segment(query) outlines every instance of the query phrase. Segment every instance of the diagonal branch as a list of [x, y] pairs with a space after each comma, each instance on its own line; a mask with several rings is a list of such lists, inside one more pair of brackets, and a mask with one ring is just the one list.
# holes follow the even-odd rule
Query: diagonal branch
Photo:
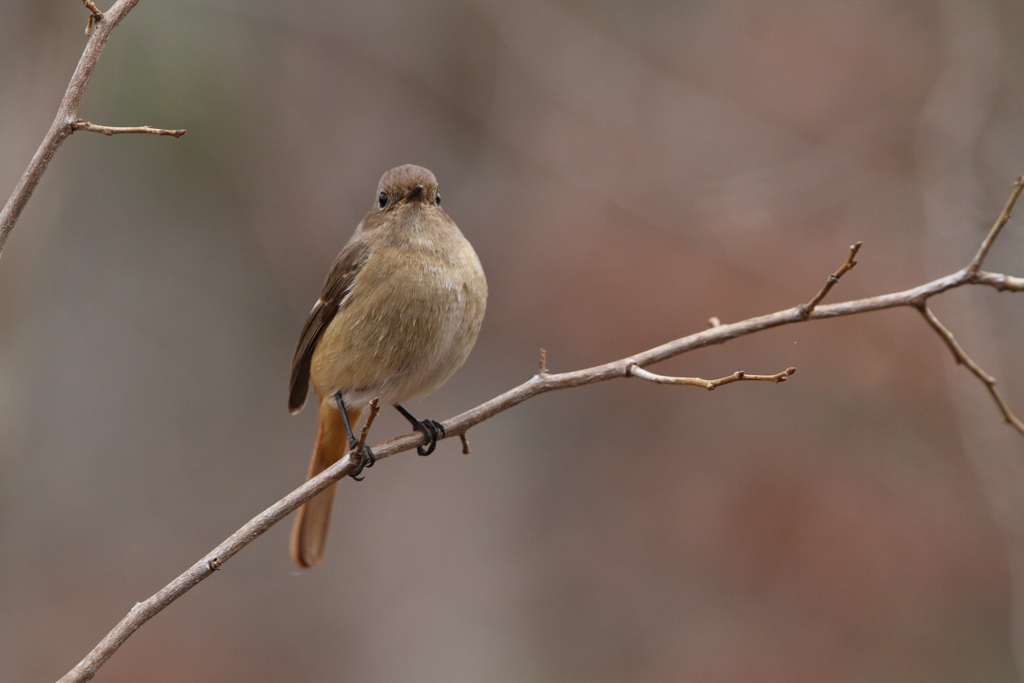
[[925, 303], [921, 303], [917, 308], [926, 321], [943, 340], [951, 351], [957, 363], [965, 366], [986, 386], [1002, 413], [1005, 420], [1024, 436], [1024, 423], [1013, 414], [998, 390], [997, 386], [997, 380], [987, 373], [966, 354], [953, 335], [939, 320]]
[[[59, 106], [57, 114], [51, 126], [0, 214], [0, 256], [9, 235], [54, 155], [64, 140], [73, 133], [78, 120], [77, 111], [86, 87], [109, 35], [139, 0], [118, 0], [106, 13], [101, 13], [91, 0], [83, 0], [84, 5], [91, 12], [87, 31], [89, 39]], [[156, 134], [180, 136], [185, 131], [175, 131]]]
[[1016, 180], [1010, 195], [1003, 210], [979, 248], [977, 253], [968, 266], [971, 273], [976, 274], [979, 270], [1000, 232], [1010, 219], [1015, 204], [1024, 188], [1024, 176], [1020, 176]]
[[[964, 285], [991, 283], [979, 281], [965, 269], [905, 291], [817, 307], [808, 316], [800, 306], [734, 323], [718, 325], [620, 360], [581, 370], [552, 374], [547, 371], [544, 354], [538, 374], [525, 382], [482, 404], [444, 422], [444, 438], [463, 437], [464, 452], [469, 451], [464, 436], [470, 428], [537, 395], [630, 376], [639, 368], [697, 349], [755, 333], [773, 327], [907, 306], [918, 308], [930, 297]], [[211, 574], [248, 544], [311, 498], [353, 471], [357, 463], [350, 454], [299, 487], [255, 517], [165, 587], [145, 601], [136, 605], [76, 667], [61, 679], [59, 683], [77, 683], [91, 679], [100, 666], [142, 625]], [[394, 438], [372, 448], [378, 461], [415, 448], [423, 443], [423, 433], [415, 432]], [[993, 281], [1006, 278], [999, 274], [990, 274]]]
[[[539, 394], [635, 375], [651, 381], [690, 384], [685, 378], [671, 378], [647, 372], [642, 367], [697, 349], [784, 325], [906, 306], [915, 307], [947, 343], [958, 362], [963, 363], [986, 384], [1007, 421], [1024, 435], [1024, 426], [1012, 413], [995, 387], [996, 381], [966, 356], [951, 334], [928, 309], [926, 302], [931, 297], [961, 286], [980, 284], [1003, 290], [1021, 291], [1014, 286], [1022, 280], [996, 273], [979, 273], [980, 265], [1009, 216], [1021, 190], [1023, 181], [1019, 178], [1001, 215], [972, 262], [958, 271], [911, 289], [864, 299], [820, 306], [819, 302], [844, 273], [854, 266], [859, 243], [853, 245], [846, 262], [831, 277], [823, 289], [807, 304], [734, 323], [722, 324], [715, 318], [712, 327], [626, 358], [582, 370], [552, 374], [546, 368], [546, 353], [542, 350], [538, 373], [524, 383], [443, 423], [442, 438], [461, 437], [465, 453], [469, 450], [465, 435], [470, 428]], [[59, 683], [77, 683], [90, 680], [99, 668], [136, 630], [193, 587], [221, 568], [227, 560], [305, 502], [352, 472], [357, 464], [352, 453], [309, 480], [255, 517], [153, 596], [135, 606], [79, 664], [61, 679]], [[422, 445], [425, 435], [416, 431], [390, 440], [373, 448], [377, 461]], [[697, 380], [698, 385], [709, 387], [749, 379], [780, 382], [795, 370], [791, 368], [776, 376], [750, 376], [740, 373], [718, 380]], [[369, 427], [365, 426], [359, 443], [364, 443]]]

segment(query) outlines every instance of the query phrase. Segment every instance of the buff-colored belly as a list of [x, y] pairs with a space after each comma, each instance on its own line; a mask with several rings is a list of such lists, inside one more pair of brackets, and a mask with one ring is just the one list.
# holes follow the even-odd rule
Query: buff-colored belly
[[486, 300], [486, 285], [477, 261], [478, 276], [452, 282], [450, 269], [436, 263], [417, 269], [405, 268], [401, 271], [381, 272], [369, 267], [361, 272], [345, 301], [317, 344], [311, 360], [310, 376], [317, 396], [330, 398], [341, 390], [346, 405], [353, 408], [365, 406], [375, 396], [385, 405], [399, 403], [429, 392], [444, 383], [464, 362], [476, 339]]

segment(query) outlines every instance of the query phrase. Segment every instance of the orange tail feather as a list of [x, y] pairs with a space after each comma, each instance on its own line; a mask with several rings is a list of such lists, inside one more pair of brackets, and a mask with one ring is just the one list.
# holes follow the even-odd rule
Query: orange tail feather
[[[298, 510], [291, 537], [290, 548], [292, 558], [301, 568], [311, 568], [323, 560], [336, 483], [308, 501]], [[348, 451], [348, 438], [341, 413], [327, 400], [320, 400], [318, 414], [318, 431], [307, 478], [312, 478], [345, 456]], [[362, 415], [362, 409], [348, 409], [347, 414], [354, 429]]]

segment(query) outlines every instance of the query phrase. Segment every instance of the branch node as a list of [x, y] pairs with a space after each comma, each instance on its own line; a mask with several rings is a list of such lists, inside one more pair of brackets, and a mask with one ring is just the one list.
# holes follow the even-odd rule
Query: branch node
[[539, 376], [545, 376], [549, 374], [548, 369], [546, 365], [546, 351], [544, 348], [540, 348], [539, 371]]
[[211, 571], [215, 571], [220, 570], [224, 563], [217, 557], [213, 557], [208, 562], [208, 566]]
[[837, 284], [843, 275], [857, 265], [855, 258], [863, 243], [860, 241], [850, 246], [850, 252], [846, 260], [835, 273], [831, 274], [822, 289], [807, 303], [800, 306], [799, 311], [800, 317], [804, 320], [808, 319], [815, 308], [824, 298], [835, 284]]
[[85, 31], [85, 36], [91, 36], [95, 24], [103, 20], [104, 16], [92, 0], [83, 0], [83, 4], [90, 12], [90, 14]]
[[459, 435], [462, 445], [462, 452], [465, 456], [471, 454], [467, 433], [463, 433]]
[[708, 323], [710, 328], [714, 328], [718, 327], [722, 325], [721, 320], [716, 316], [712, 316], [714, 317], [709, 318]]

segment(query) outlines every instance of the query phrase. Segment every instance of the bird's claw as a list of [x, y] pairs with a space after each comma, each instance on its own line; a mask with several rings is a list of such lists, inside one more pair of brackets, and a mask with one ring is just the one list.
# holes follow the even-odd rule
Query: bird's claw
[[[372, 467], [376, 463], [376, 458], [370, 447], [364, 445], [362, 455], [356, 468], [348, 475], [357, 481], [363, 481], [364, 477], [359, 476], [362, 472], [364, 468]], [[352, 444], [351, 448], [353, 449], [359, 444]]]
[[427, 439], [427, 443], [421, 445], [417, 447], [417, 453], [421, 456], [428, 456], [435, 450], [437, 443], [437, 439], [445, 437], [445, 429], [441, 423], [432, 419], [418, 421], [413, 426], [414, 430], [422, 432]]

